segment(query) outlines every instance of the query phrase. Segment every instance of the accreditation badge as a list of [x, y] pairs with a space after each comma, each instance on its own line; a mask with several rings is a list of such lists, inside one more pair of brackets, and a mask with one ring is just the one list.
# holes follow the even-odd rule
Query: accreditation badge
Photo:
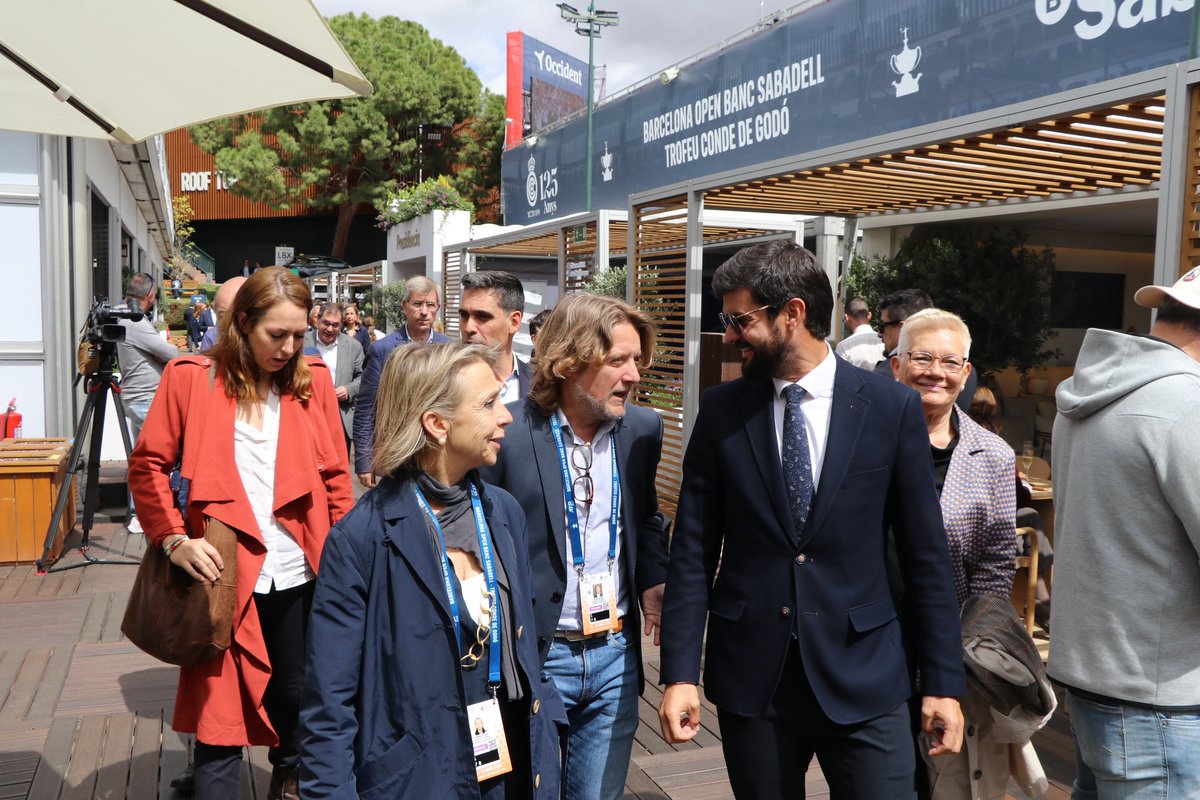
[[617, 602], [614, 580], [611, 573], [583, 574], [579, 580], [580, 604], [582, 620], [582, 630], [584, 634], [590, 634], [604, 632], [613, 628], [618, 617]]
[[499, 703], [494, 697], [487, 700], [469, 705], [467, 711], [471, 733], [477, 779], [481, 783], [485, 780], [508, 773], [513, 769], [507, 745]]

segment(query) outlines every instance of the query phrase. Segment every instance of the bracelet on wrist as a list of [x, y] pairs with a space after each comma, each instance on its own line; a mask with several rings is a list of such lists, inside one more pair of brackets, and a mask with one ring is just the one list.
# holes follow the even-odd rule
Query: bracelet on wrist
[[179, 534], [174, 540], [169, 543], [163, 543], [163, 550], [168, 559], [171, 555], [188, 537], [185, 535]]

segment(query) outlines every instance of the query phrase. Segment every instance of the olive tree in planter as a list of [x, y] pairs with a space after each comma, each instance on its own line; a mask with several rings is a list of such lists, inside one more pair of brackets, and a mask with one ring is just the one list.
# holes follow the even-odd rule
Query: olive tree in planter
[[392, 332], [405, 322], [402, 304], [406, 283], [402, 280], [394, 280], [386, 285], [371, 289], [359, 297], [359, 306], [363, 316], [373, 316], [377, 329]]
[[903, 288], [919, 288], [927, 292], [937, 306], [960, 315], [968, 325], [972, 338], [970, 359], [981, 376], [1011, 366], [1023, 374], [1059, 353], [1046, 344], [1055, 334], [1050, 325], [1050, 296], [1055, 257], [1051, 249], [1035, 250], [1025, 246], [1027, 235], [1017, 228], [1004, 229], [976, 226], [934, 225], [918, 227], [900, 244], [896, 256], [871, 259], [855, 258], [847, 278], [848, 297], [862, 296], [874, 310], [884, 296]]

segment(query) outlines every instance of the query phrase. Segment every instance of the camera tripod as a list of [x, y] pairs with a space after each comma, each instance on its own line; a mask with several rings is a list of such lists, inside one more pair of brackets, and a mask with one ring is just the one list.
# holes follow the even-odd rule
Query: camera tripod
[[[113, 367], [116, 357], [116, 343], [111, 341], [92, 342], [98, 350], [98, 367], [84, 378], [86, 401], [74, 434], [73, 444], [68, 457], [66, 474], [60, 487], [45, 539], [42, 557], [37, 562], [37, 573], [42, 574], [84, 567], [93, 564], [118, 564], [138, 565], [140, 561], [127, 559], [96, 559], [89, 552], [91, 531], [99, 494], [99, 472], [104, 423], [108, 397], [110, 392], [117, 412], [117, 419], [127, 460], [133, 452], [118, 381], [114, 378]], [[47, 569], [47, 563], [74, 483], [69, 479], [83, 467], [82, 460], [83, 443], [90, 427], [91, 432], [86, 469], [86, 478], [81, 529], [82, 537], [78, 548], [84, 561]]]

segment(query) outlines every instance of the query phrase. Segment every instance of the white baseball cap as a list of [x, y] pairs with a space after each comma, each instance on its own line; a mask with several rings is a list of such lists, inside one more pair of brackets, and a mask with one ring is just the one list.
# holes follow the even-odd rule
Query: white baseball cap
[[1166, 298], [1170, 297], [1176, 301], [1193, 308], [1200, 309], [1200, 267], [1195, 267], [1182, 276], [1173, 286], [1167, 287], [1152, 285], [1142, 287], [1134, 295], [1135, 302], [1139, 305], [1150, 308], [1159, 308]]

